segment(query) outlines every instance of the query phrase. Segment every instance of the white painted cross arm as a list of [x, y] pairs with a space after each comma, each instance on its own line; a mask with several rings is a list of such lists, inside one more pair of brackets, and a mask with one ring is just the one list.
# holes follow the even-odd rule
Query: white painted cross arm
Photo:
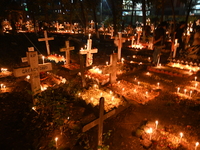
[[86, 49], [81, 49], [79, 52], [79, 54], [83, 54], [92, 53], [97, 53], [98, 51], [99, 50], [95, 48], [95, 49], [88, 50]]
[[50, 63], [46, 63], [44, 64], [39, 64], [38, 67], [31, 68], [31, 67], [18, 68], [13, 70], [13, 73], [15, 77], [19, 77], [29, 75], [34, 73], [35, 72], [43, 72], [52, 70], [52, 64]]

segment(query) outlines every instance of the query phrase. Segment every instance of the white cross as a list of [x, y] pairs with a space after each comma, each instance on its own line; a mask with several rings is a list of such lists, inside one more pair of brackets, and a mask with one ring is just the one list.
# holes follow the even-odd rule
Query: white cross
[[116, 37], [114, 41], [115, 45], [119, 46], [118, 47], [118, 61], [121, 61], [121, 53], [122, 43], [125, 42], [125, 39], [122, 39], [122, 32], [118, 32], [119, 37]]
[[65, 46], [65, 48], [61, 48], [60, 50], [61, 52], [65, 52], [66, 56], [65, 59], [66, 57], [66, 65], [69, 65], [70, 63], [70, 50], [74, 50], [74, 47], [69, 47], [69, 41], [65, 41], [66, 48]]
[[45, 41], [47, 50], [47, 54], [50, 55], [50, 50], [48, 41], [50, 40], [54, 40], [54, 37], [48, 37], [47, 35], [47, 31], [45, 29], [44, 34], [44, 38], [37, 39], [39, 40], [37, 41]]
[[29, 48], [29, 52], [26, 53], [29, 66], [29, 67], [18, 68], [13, 70], [13, 73], [15, 77], [20, 77], [28, 75], [30, 75], [31, 88], [33, 93], [33, 95], [37, 95], [36, 94], [41, 92], [40, 79], [40, 72], [48, 71], [52, 70], [52, 64], [50, 63], [38, 64], [38, 55], [37, 51], [34, 51], [33, 47], [31, 48]]
[[79, 54], [83, 54], [81, 55], [86, 54], [87, 55], [86, 58], [86, 67], [87, 67], [93, 64], [93, 53], [97, 53], [98, 51], [98, 49], [91, 49], [92, 45], [92, 39], [91, 41], [90, 36], [89, 34], [89, 38], [87, 42], [87, 49], [81, 49], [79, 53]]

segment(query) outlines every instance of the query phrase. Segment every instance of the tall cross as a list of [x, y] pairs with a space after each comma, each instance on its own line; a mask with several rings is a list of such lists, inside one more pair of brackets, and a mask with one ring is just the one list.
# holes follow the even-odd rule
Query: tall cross
[[87, 49], [81, 49], [79, 53], [79, 54], [83, 54], [81, 55], [86, 54], [87, 55], [86, 58], [86, 67], [91, 66], [93, 62], [93, 53], [97, 53], [98, 51], [98, 49], [91, 49], [92, 45], [92, 40], [90, 39], [90, 35], [89, 33], [89, 38], [87, 42]]
[[83, 127], [82, 132], [85, 132], [94, 127], [97, 125], [98, 125], [98, 146], [102, 146], [102, 142], [103, 126], [103, 121], [108, 118], [112, 116], [116, 113], [116, 109], [113, 110], [104, 115], [104, 97], [101, 97], [99, 103], [99, 118], [88, 124]]
[[45, 41], [47, 50], [47, 54], [50, 55], [50, 53], [49, 42], [47, 41], [52, 40], [54, 40], [54, 37], [49, 37], [47, 36], [47, 32], [45, 29], [44, 34], [44, 38], [41, 38], [37, 40], [40, 41]]
[[121, 61], [121, 53], [122, 43], [125, 42], [125, 39], [122, 39], [122, 32], [118, 32], [118, 36], [119, 34], [118, 38], [116, 37], [114, 41], [115, 45], [119, 46], [118, 47], [118, 61]]
[[30, 49], [29, 47], [29, 52], [26, 53], [27, 58], [29, 66], [28, 67], [18, 68], [13, 70], [13, 73], [15, 77], [20, 77], [28, 75], [30, 75], [30, 78], [31, 88], [34, 96], [35, 95], [41, 92], [40, 79], [40, 72], [48, 71], [52, 70], [52, 64], [50, 63], [38, 64], [38, 54], [36, 50], [35, 52], [33, 47], [31, 47]]
[[66, 56], [65, 59], [66, 57], [66, 65], [69, 65], [70, 63], [70, 50], [74, 50], [74, 47], [69, 47], [69, 41], [65, 41], [66, 48], [65, 46], [65, 48], [61, 48], [60, 50], [61, 52], [65, 52]]
[[117, 76], [116, 77], [117, 73], [117, 54], [115, 53], [111, 55], [110, 56], [110, 65], [109, 65], [102, 69], [102, 73], [105, 74], [110, 74], [110, 82], [111, 84], [115, 82], [116, 82]]

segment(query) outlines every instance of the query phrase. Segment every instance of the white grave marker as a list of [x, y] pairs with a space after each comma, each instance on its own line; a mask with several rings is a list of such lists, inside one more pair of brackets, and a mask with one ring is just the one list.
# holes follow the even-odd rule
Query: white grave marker
[[92, 66], [93, 60], [93, 53], [97, 53], [98, 51], [98, 49], [91, 49], [92, 45], [92, 39], [90, 39], [90, 33], [89, 35], [89, 39], [87, 41], [87, 49], [81, 49], [79, 53], [79, 54], [83, 54], [81, 55], [86, 54], [87, 55], [86, 58], [86, 67], [90, 66], [91, 64]]
[[44, 34], [44, 38], [37, 39], [39, 40], [37, 41], [45, 41], [47, 50], [47, 54], [50, 55], [50, 50], [48, 41], [50, 40], [54, 40], [54, 37], [48, 37], [47, 35], [47, 31], [45, 29]]
[[31, 88], [34, 95], [41, 92], [40, 81], [40, 72], [48, 71], [52, 70], [52, 64], [50, 63], [38, 64], [38, 55], [37, 51], [32, 51], [34, 50], [32, 46], [32, 48], [29, 48], [29, 52], [26, 53], [28, 62], [28, 64], [31, 66], [22, 68], [15, 69], [14, 68], [13, 73], [15, 77], [20, 77], [30, 75]]
[[122, 32], [118, 32], [119, 37], [116, 37], [114, 41], [115, 45], [119, 46], [118, 47], [118, 61], [121, 61], [121, 53], [122, 43], [125, 42], [125, 39], [122, 39]]
[[66, 48], [65, 46], [65, 48], [61, 48], [60, 50], [61, 52], [65, 52], [66, 56], [65, 58], [66, 60], [66, 65], [69, 65], [70, 63], [70, 50], [74, 50], [74, 47], [69, 47], [69, 41], [65, 41]]

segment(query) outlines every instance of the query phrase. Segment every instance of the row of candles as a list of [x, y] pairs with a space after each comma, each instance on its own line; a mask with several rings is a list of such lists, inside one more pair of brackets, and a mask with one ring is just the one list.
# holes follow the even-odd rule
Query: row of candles
[[[151, 126], [150, 128], [146, 130], [146, 133], [150, 134], [149, 135], [149, 139], [152, 140], [153, 129]], [[181, 141], [183, 137], [183, 133], [181, 131], [180, 134], [179, 142], [181, 142]], [[155, 130], [159, 129], [158, 128], [158, 122], [156, 119], [155, 124]], [[194, 150], [197, 150], [198, 145], [199, 147], [199, 142], [197, 142], [196, 141]]]
[[[146, 133], [150, 134], [149, 135], [149, 139], [152, 140], [153, 129], [151, 126], [150, 128], [146, 130]], [[55, 139], [55, 146], [57, 150], [58, 148], [58, 137], [55, 137], [54, 141]], [[196, 141], [194, 150], [198, 150], [197, 149], [199, 145], [199, 142], [197, 142]], [[181, 141], [183, 137], [183, 133], [181, 131], [180, 134], [179, 142], [181, 142]], [[155, 130], [159, 129], [158, 128], [158, 122], [156, 119], [155, 124]]]

